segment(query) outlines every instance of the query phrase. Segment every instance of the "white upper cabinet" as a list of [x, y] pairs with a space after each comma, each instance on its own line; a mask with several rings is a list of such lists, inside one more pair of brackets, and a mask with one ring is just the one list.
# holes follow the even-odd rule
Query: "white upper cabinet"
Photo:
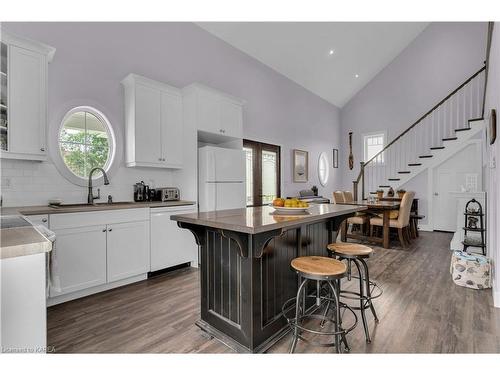
[[2, 32], [2, 66], [0, 75], [2, 80], [1, 90], [2, 94], [1, 107], [1, 158], [7, 158], [33, 160], [46, 160], [47, 155], [46, 144], [47, 109], [47, 88], [48, 64], [52, 59], [55, 52], [54, 48], [26, 39]]
[[186, 117], [193, 121], [195, 129], [209, 133], [232, 138], [243, 138], [243, 122], [242, 118], [243, 108], [243, 101], [223, 93], [200, 84], [192, 84], [184, 89], [184, 97]]
[[182, 95], [177, 88], [134, 74], [130, 74], [122, 81], [125, 91], [126, 150], [126, 165], [130, 167], [137, 166], [167, 168], [182, 168]]

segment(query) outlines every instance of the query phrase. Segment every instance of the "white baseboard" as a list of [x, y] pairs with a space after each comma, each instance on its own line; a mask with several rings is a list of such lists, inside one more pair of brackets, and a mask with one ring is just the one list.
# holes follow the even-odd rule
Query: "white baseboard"
[[494, 286], [492, 290], [493, 297], [493, 301], [494, 307], [499, 308], [500, 308], [500, 291], [496, 290], [496, 289]]
[[433, 230], [433, 228], [427, 224], [421, 224], [423, 225], [419, 225], [419, 230], [421, 231], [432, 232]]
[[122, 286], [140, 281], [147, 279], [147, 273], [117, 281], [90, 288], [53, 297], [49, 297], [47, 300], [47, 306], [51, 306], [66, 302], [72, 300], [87, 296]]

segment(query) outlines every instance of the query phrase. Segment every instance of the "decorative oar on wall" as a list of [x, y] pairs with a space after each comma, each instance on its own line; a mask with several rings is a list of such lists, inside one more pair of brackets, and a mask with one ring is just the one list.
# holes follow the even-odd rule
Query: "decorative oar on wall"
[[354, 161], [352, 149], [352, 132], [349, 132], [349, 156], [348, 161], [349, 165], [349, 169], [352, 170], [354, 166]]

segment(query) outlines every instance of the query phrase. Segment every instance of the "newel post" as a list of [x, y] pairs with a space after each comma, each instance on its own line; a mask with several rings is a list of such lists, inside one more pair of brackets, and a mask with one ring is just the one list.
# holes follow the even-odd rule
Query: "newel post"
[[361, 199], [365, 199], [365, 176], [364, 172], [365, 164], [362, 160], [360, 163], [360, 173], [362, 181], [361, 185], [362, 189]]

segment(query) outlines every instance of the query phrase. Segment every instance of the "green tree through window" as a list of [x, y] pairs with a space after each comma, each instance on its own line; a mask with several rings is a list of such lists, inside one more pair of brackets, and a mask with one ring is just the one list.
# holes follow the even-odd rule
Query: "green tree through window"
[[76, 175], [82, 177], [87, 177], [91, 169], [95, 167], [105, 168], [110, 152], [108, 134], [102, 121], [90, 112], [76, 112], [69, 117], [65, 122], [61, 131], [59, 139], [60, 145], [60, 151], [64, 161], [68, 168]]

